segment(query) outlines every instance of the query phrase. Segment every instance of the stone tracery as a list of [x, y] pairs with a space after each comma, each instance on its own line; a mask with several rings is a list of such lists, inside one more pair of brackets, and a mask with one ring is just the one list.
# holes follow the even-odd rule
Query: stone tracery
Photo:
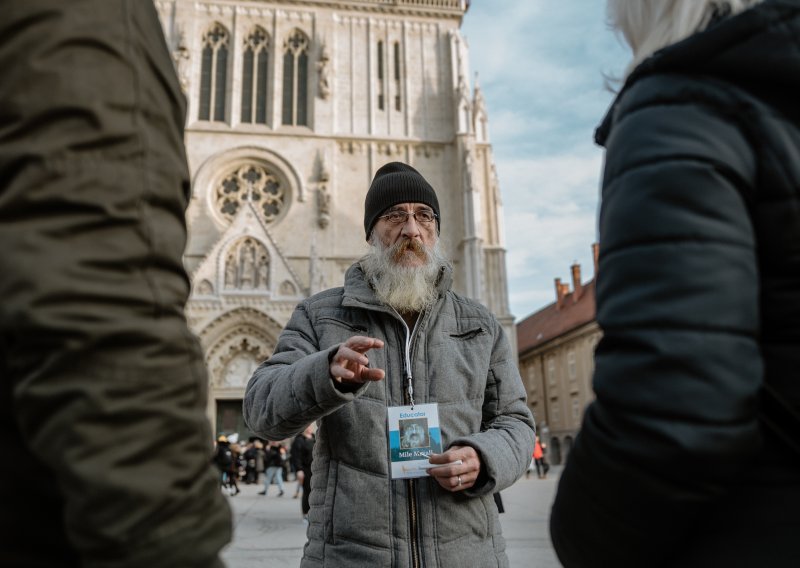
[[260, 164], [248, 163], [238, 167], [222, 179], [216, 189], [215, 198], [215, 203], [217, 210], [226, 220], [231, 221], [244, 202], [251, 202], [255, 205], [259, 215], [265, 222], [269, 223], [275, 220], [285, 208], [287, 198], [287, 194], [280, 179]]

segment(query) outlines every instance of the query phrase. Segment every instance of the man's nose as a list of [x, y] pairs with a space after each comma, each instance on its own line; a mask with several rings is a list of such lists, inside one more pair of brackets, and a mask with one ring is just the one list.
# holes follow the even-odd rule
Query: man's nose
[[416, 219], [414, 215], [409, 215], [406, 221], [403, 225], [401, 234], [409, 238], [421, 238], [420, 226]]

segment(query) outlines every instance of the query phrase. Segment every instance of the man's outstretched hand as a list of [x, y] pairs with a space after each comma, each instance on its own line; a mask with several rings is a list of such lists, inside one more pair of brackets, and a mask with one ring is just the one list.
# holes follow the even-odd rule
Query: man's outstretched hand
[[361, 384], [368, 381], [378, 381], [385, 377], [385, 370], [369, 367], [369, 358], [365, 355], [369, 350], [383, 348], [384, 342], [379, 339], [362, 336], [353, 336], [341, 345], [331, 361], [329, 371], [332, 378], [340, 383], [352, 383]]

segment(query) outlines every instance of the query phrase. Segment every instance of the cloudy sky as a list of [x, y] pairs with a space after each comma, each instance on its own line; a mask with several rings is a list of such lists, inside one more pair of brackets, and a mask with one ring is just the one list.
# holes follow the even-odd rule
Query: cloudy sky
[[607, 28], [603, 0], [474, 0], [463, 22], [462, 32], [469, 43], [472, 73], [477, 72], [488, 109], [490, 134], [503, 198], [511, 310], [518, 320], [554, 301], [554, 277], [570, 282], [570, 265], [575, 261], [582, 265], [583, 281], [593, 278], [591, 244], [597, 239], [596, 220], [603, 153], [593, 142], [593, 132], [614, 97], [605, 87], [604, 76], [621, 76], [629, 55], [620, 40]]

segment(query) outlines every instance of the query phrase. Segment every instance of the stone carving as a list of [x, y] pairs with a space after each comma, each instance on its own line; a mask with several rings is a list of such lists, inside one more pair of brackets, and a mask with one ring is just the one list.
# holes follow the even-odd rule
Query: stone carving
[[258, 263], [257, 276], [255, 287], [262, 289], [269, 289], [269, 258], [265, 255], [261, 255]]
[[294, 284], [291, 281], [287, 280], [281, 283], [279, 291], [280, 291], [280, 295], [285, 296], [294, 296], [297, 294], [297, 290]]
[[204, 279], [200, 283], [197, 288], [197, 293], [200, 295], [212, 295], [214, 292], [213, 285], [209, 281]]
[[269, 270], [270, 260], [269, 253], [263, 245], [251, 238], [246, 238], [234, 246], [226, 257], [226, 263], [224, 269], [224, 286], [226, 290], [269, 290]]
[[[243, 351], [234, 356], [228, 363], [225, 368], [222, 378], [222, 386], [229, 387], [244, 387], [252, 375], [258, 364], [253, 354]], [[246, 344], [248, 340], [244, 339], [242, 343]]]
[[180, 85], [184, 93], [188, 93], [189, 89], [189, 76], [191, 53], [187, 45], [184, 30], [179, 29], [178, 34], [178, 41], [176, 46], [172, 53], [172, 55]]
[[317, 199], [318, 209], [318, 225], [323, 229], [327, 227], [330, 221], [330, 201], [331, 197], [324, 184], [318, 188], [317, 194], [318, 200]]
[[326, 45], [322, 44], [318, 61], [316, 65], [319, 77], [319, 96], [324, 100], [328, 100], [331, 94], [330, 77], [330, 57]]

